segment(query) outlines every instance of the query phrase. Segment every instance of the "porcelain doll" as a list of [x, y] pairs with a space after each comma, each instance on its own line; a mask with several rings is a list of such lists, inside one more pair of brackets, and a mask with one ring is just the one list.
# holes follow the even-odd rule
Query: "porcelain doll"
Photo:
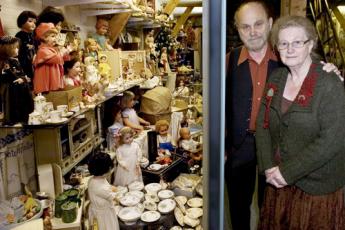
[[103, 88], [100, 82], [101, 79], [96, 66], [95, 65], [95, 60], [93, 57], [89, 56], [84, 59], [85, 65], [85, 77], [83, 83], [84, 91], [83, 96], [83, 100], [87, 103], [93, 103], [99, 99], [103, 99], [104, 98], [103, 93]]
[[119, 133], [120, 129], [124, 127], [122, 120], [121, 109], [122, 108], [118, 105], [114, 105], [114, 106], [112, 109], [112, 114], [114, 118], [114, 121], [112, 125], [108, 127], [107, 140], [108, 151], [109, 150], [114, 152], [119, 145], [119, 137], [120, 137]]
[[20, 44], [19, 50], [18, 59], [23, 69], [23, 70], [26, 74], [31, 80], [32, 81], [34, 75], [34, 71], [32, 63], [35, 53], [36, 55], [36, 50], [34, 40], [34, 31], [36, 27], [36, 24], [37, 16], [34, 12], [30, 11], [24, 11], [18, 16], [17, 21], [17, 26], [21, 29], [15, 36], [20, 39]]
[[172, 97], [188, 97], [189, 95], [189, 88], [186, 86], [185, 85], [184, 80], [181, 79], [179, 82], [179, 86], [174, 90], [172, 95], [174, 96]]
[[133, 92], [129, 91], [124, 91], [122, 99], [121, 97], [122, 116], [124, 125], [129, 127], [133, 129], [138, 132], [144, 130], [143, 125], [147, 126], [151, 124], [150, 123], [142, 118], [138, 116], [134, 108], [134, 101], [135, 95]]
[[190, 131], [188, 127], [184, 127], [180, 129], [179, 134], [180, 134], [179, 147], [189, 152], [190, 156], [191, 159], [195, 161], [200, 161], [202, 158], [202, 151], [201, 144], [198, 142], [192, 139]]
[[87, 38], [84, 42], [85, 51], [84, 53], [85, 57], [89, 57], [90, 56], [94, 58], [96, 60], [98, 60], [98, 54], [97, 52], [102, 49], [101, 48], [98, 44], [95, 39], [91, 38]]
[[98, 18], [97, 21], [95, 28], [96, 26], [96, 33], [92, 34], [91, 36], [98, 44], [101, 48], [101, 50], [111, 50], [115, 49], [109, 44], [109, 41], [106, 35], [108, 31], [109, 26], [109, 22], [106, 19], [102, 18]]
[[64, 82], [65, 88], [69, 87], [73, 87], [80, 86], [81, 84], [81, 75], [82, 71], [81, 68], [81, 64], [79, 60], [77, 59], [73, 59], [69, 61], [66, 61], [64, 64], [64, 74], [65, 72], [64, 78]]
[[168, 61], [168, 57], [167, 48], [165, 47], [163, 47], [161, 51], [160, 62], [162, 64], [164, 71], [164, 73], [169, 73], [170, 71], [169, 63]]
[[169, 151], [172, 151], [173, 149], [172, 142], [172, 138], [170, 134], [169, 133], [169, 122], [166, 120], [158, 120], [155, 125], [155, 129], [157, 133], [157, 142], [159, 150], [159, 156], [160, 154], [165, 155], [171, 155]]
[[54, 24], [50, 23], [41, 23], [36, 29], [36, 36], [41, 42], [35, 58], [34, 59], [33, 64], [35, 68], [33, 85], [34, 85], [34, 94], [62, 89], [64, 88], [63, 75], [63, 66], [64, 60], [69, 60], [68, 50], [60, 51], [55, 48], [55, 43], [58, 32], [55, 28]]
[[104, 85], [108, 85], [110, 80], [111, 70], [111, 68], [109, 64], [108, 63], [108, 58], [106, 54], [99, 54], [99, 59], [98, 70], [100, 75], [102, 79], [102, 84]]
[[145, 49], [148, 54], [152, 54], [155, 55], [155, 49], [154, 36], [153, 38], [154, 34], [154, 30], [152, 30], [146, 35], [145, 40]]
[[124, 127], [119, 131], [120, 137], [120, 145], [116, 151], [116, 157], [118, 164], [116, 171], [114, 185], [119, 186], [127, 186], [131, 183], [135, 181], [143, 182], [142, 175], [140, 165], [140, 161], [142, 157], [142, 153], [139, 145], [135, 142], [133, 142], [133, 138], [135, 133], [130, 127]]
[[27, 123], [29, 114], [34, 110], [33, 101], [29, 83], [28, 83], [30, 79], [26, 76], [21, 67], [19, 62], [16, 58], [18, 54], [19, 40], [18, 38], [10, 36], [4, 36], [0, 38], [0, 106], [0, 114], [2, 110], [5, 124], [14, 124], [20, 122]]
[[88, 164], [88, 168], [92, 176], [88, 183], [88, 196], [90, 201], [89, 212], [90, 229], [95, 229], [93, 228], [95, 219], [97, 222], [98, 229], [107, 230], [118, 230], [120, 229], [116, 212], [114, 200], [116, 199], [116, 194], [117, 188], [113, 186], [107, 181], [107, 177], [114, 166], [113, 162], [108, 154], [103, 152], [98, 152], [91, 156]]

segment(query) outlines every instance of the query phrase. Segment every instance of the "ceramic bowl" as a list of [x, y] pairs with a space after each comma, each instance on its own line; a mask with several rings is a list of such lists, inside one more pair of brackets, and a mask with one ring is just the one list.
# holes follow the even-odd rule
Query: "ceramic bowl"
[[159, 183], [149, 183], [151, 184], [147, 184], [145, 187], [145, 191], [148, 193], [156, 193], [163, 188], [162, 187]]
[[135, 181], [131, 183], [128, 185], [129, 192], [130, 191], [139, 191], [143, 190], [144, 186], [144, 183], [139, 181]]
[[137, 220], [141, 217], [141, 213], [139, 209], [136, 207], [124, 207], [119, 211], [118, 216], [125, 224], [130, 225], [135, 224]]
[[148, 211], [144, 212], [141, 216], [141, 219], [142, 221], [150, 223], [150, 222], [154, 222], [160, 219], [161, 215], [159, 212], [155, 211]]
[[137, 205], [140, 201], [140, 198], [136, 197], [138, 196], [130, 195], [126, 195], [122, 197], [119, 200], [120, 204], [124, 206], [133, 206]]
[[166, 199], [173, 198], [175, 194], [174, 193], [173, 191], [169, 190], [162, 190], [158, 192], [158, 197], [162, 200]]
[[130, 191], [128, 192], [127, 192], [125, 196], [130, 195], [131, 196], [135, 196], [139, 198], [141, 202], [144, 198], [144, 193], [140, 191]]
[[158, 207], [159, 212], [164, 213], [162, 214], [167, 214], [174, 210], [176, 206], [176, 202], [174, 200], [170, 199], [166, 199], [159, 202]]
[[187, 201], [187, 205], [193, 208], [198, 208], [203, 206], [203, 202], [202, 198], [198, 198], [196, 197], [197, 198], [192, 198]]

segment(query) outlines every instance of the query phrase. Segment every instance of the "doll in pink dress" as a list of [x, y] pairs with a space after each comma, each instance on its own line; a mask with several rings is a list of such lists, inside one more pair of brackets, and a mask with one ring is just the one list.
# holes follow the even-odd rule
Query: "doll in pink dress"
[[120, 145], [116, 151], [116, 157], [118, 164], [116, 171], [114, 185], [117, 186], [126, 186], [131, 183], [135, 181], [143, 182], [142, 175], [140, 165], [140, 161], [142, 157], [142, 153], [139, 145], [135, 142], [133, 142], [134, 131], [129, 127], [124, 127], [119, 130], [120, 138]]
[[69, 51], [65, 49], [59, 50], [55, 47], [56, 43], [56, 39], [58, 32], [55, 27], [53, 23], [41, 23], [36, 29], [36, 37], [42, 42], [38, 49], [37, 54], [33, 62], [35, 68], [33, 84], [34, 86], [34, 94], [58, 90], [64, 88], [63, 76], [64, 74], [63, 67], [64, 61], [69, 59], [68, 52]]

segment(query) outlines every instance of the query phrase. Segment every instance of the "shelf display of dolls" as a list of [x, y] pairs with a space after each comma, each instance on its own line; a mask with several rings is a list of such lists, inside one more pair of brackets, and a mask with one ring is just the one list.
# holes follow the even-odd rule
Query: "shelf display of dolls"
[[19, 62], [16, 58], [18, 55], [18, 51], [20, 39], [10, 36], [4, 36], [0, 38], [0, 71], [0, 113], [2, 108], [3, 115], [5, 124], [9, 124], [12, 125], [19, 122], [24, 123], [27, 123], [29, 114], [33, 111], [34, 107], [33, 100], [30, 88], [30, 79], [26, 76], [21, 67]]
[[96, 33], [92, 33], [91, 38], [95, 39], [95, 40], [100, 47], [102, 51], [109, 50], [113, 50], [114, 48], [110, 45], [108, 37], [106, 36], [108, 32], [109, 26], [109, 21], [103, 18], [98, 18], [95, 26], [96, 30]]
[[87, 104], [94, 104], [97, 100], [101, 100], [104, 99], [103, 91], [103, 87], [101, 83], [100, 82], [101, 78], [98, 72], [98, 70], [96, 66], [96, 61], [93, 57], [89, 56], [84, 59], [85, 69], [85, 74], [84, 79], [82, 84], [84, 89], [83, 96], [83, 101]]
[[21, 30], [17, 32], [15, 36], [20, 39], [21, 44], [19, 48], [18, 59], [23, 69], [23, 70], [26, 74], [31, 80], [32, 81], [34, 75], [34, 71], [32, 63], [34, 56], [36, 53], [36, 51], [34, 39], [34, 31], [36, 27], [36, 24], [37, 16], [34, 12], [30, 11], [22, 11], [24, 12], [20, 13], [17, 19], [17, 25]]
[[101, 81], [104, 86], [107, 86], [109, 84], [111, 75], [111, 67], [108, 63], [108, 58], [106, 54], [99, 54], [98, 61], [99, 62], [98, 66], [98, 70], [101, 77]]

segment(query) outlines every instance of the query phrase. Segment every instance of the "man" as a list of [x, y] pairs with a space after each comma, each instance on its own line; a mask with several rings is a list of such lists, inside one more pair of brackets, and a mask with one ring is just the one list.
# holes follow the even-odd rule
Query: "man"
[[[225, 176], [228, 192], [232, 226], [234, 230], [250, 230], [250, 207], [255, 187], [256, 175], [257, 170], [256, 165], [255, 128], [256, 119], [267, 78], [273, 70], [281, 65], [268, 42], [269, 34], [272, 26], [273, 20], [269, 15], [268, 9], [264, 2], [259, 0], [243, 2], [236, 11], [234, 19], [240, 38], [244, 45], [231, 51], [228, 64], [227, 71], [226, 104], [227, 138], [226, 142], [227, 160], [225, 167]], [[264, 193], [265, 179], [264, 175], [258, 175], [258, 205], [261, 206]], [[330, 64], [325, 66], [328, 71], [340, 72], [332, 65]]]

